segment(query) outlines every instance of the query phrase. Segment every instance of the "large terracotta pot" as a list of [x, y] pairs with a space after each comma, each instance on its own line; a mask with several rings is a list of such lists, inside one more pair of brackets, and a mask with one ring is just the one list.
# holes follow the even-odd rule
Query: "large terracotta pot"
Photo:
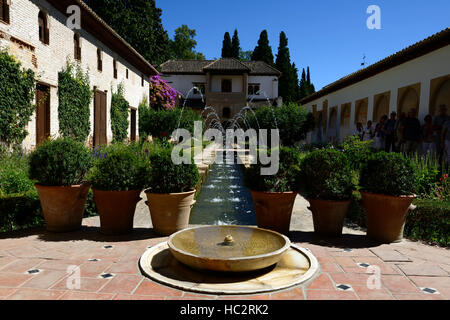
[[312, 212], [314, 227], [314, 229], [317, 234], [329, 237], [337, 237], [342, 235], [342, 231], [345, 217], [347, 214], [350, 204], [350, 200], [346, 201], [333, 201], [313, 199], [309, 199], [310, 206], [309, 208]]
[[77, 185], [65, 187], [59, 186], [44, 186], [35, 184], [40, 200], [46, 224], [46, 229], [51, 232], [65, 232], [74, 231], [80, 229], [82, 224], [82, 220], [89, 191], [91, 185], [87, 184]]
[[195, 203], [194, 198], [196, 190], [183, 193], [157, 194], [146, 192], [148, 201], [146, 203], [149, 208], [154, 231], [161, 235], [170, 235], [174, 233], [187, 228], [189, 223], [191, 208]]
[[101, 226], [100, 231], [101, 233], [110, 235], [131, 233], [133, 229], [134, 216], [137, 203], [141, 200], [140, 196], [141, 190], [123, 191], [103, 191], [94, 189], [94, 199], [99, 213]]
[[403, 233], [407, 215], [416, 196], [403, 196], [397, 197], [373, 193], [361, 192], [362, 198], [362, 205], [364, 208], [366, 213], [367, 235], [370, 238], [379, 241], [388, 243], [401, 241], [403, 238]]
[[250, 190], [253, 199], [256, 215], [258, 227], [276, 231], [283, 234], [288, 234], [289, 232], [292, 213], [293, 208], [297, 194], [298, 193], [292, 192], [279, 193], [277, 192], [262, 192]]

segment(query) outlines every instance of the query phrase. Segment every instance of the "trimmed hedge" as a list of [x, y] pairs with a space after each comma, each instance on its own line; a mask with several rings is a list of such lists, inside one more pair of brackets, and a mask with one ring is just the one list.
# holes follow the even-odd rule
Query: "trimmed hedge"
[[5, 232], [28, 228], [32, 227], [43, 226], [44, 224], [39, 197], [36, 190], [8, 195], [0, 195], [0, 232]]

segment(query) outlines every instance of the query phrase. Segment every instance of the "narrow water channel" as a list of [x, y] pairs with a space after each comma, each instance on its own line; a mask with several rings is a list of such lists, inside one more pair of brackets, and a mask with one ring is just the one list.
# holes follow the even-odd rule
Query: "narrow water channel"
[[[209, 173], [195, 204], [191, 212], [190, 224], [205, 225], [256, 225], [256, 218], [251, 195], [248, 189], [243, 185], [243, 173], [241, 167], [236, 161], [237, 157], [236, 152], [218, 152], [215, 157], [224, 157], [223, 165], [214, 163], [210, 169]], [[233, 165], [226, 160], [228, 156], [233, 160]]]

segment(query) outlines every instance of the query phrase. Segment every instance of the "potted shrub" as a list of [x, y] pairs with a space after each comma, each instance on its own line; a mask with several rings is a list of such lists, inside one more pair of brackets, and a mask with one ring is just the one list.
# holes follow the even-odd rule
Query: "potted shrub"
[[88, 176], [88, 180], [92, 185], [94, 195], [94, 199], [100, 218], [101, 227], [100, 232], [106, 234], [123, 234], [132, 232], [134, 216], [137, 203], [141, 200], [140, 195], [143, 189], [148, 169], [148, 164], [146, 159], [135, 145], [127, 145], [122, 143], [118, 143], [107, 147], [94, 150], [96, 159], [92, 169]]
[[147, 203], [149, 209], [154, 230], [159, 234], [164, 235], [169, 235], [188, 227], [191, 208], [194, 203], [195, 189], [200, 179], [199, 172], [192, 158], [191, 164], [185, 164], [175, 165], [171, 157], [172, 147], [159, 146], [152, 151], [149, 156], [151, 167], [147, 182], [148, 191], [146, 189]]
[[345, 217], [348, 211], [352, 194], [354, 188], [353, 177], [353, 173], [348, 159], [343, 152], [331, 149], [322, 149], [310, 153], [302, 160], [299, 178], [299, 188], [301, 192], [310, 203], [310, 209], [312, 213], [315, 233], [331, 237], [341, 236]]
[[83, 215], [88, 194], [90, 188], [89, 184], [85, 183], [85, 176], [92, 164], [92, 157], [88, 148], [81, 143], [69, 138], [59, 138], [52, 141], [46, 141], [33, 152], [30, 157], [29, 177], [37, 182], [35, 186], [38, 192], [46, 224], [47, 230], [53, 232], [65, 232], [77, 230], [81, 227]]
[[295, 182], [299, 169], [299, 164], [300, 160], [298, 152], [291, 148], [281, 147], [279, 150], [279, 170], [277, 174], [271, 176], [261, 175], [261, 168], [264, 166], [259, 163], [250, 165], [244, 172], [244, 183], [250, 190], [253, 200], [257, 221], [258, 227], [273, 230], [285, 234], [289, 233], [292, 212], [297, 194], [295, 187]]
[[397, 242], [402, 240], [406, 218], [415, 197], [414, 193], [417, 179], [414, 168], [410, 159], [403, 157], [401, 154], [380, 152], [371, 156], [362, 167], [360, 175], [360, 183], [363, 207], [366, 213], [367, 235], [371, 238], [383, 242]]

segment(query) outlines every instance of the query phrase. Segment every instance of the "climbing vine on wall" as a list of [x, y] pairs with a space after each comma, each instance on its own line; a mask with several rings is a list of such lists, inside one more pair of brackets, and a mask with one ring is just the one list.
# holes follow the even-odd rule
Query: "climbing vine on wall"
[[111, 112], [111, 127], [113, 134], [113, 142], [123, 142], [127, 138], [129, 122], [128, 119], [129, 108], [130, 108], [128, 101], [124, 97], [124, 89], [123, 84], [119, 84], [116, 92], [112, 91]]
[[9, 147], [15, 145], [21, 144], [28, 134], [26, 127], [32, 116], [36, 106], [33, 103], [35, 88], [34, 72], [30, 69], [22, 70], [21, 64], [12, 56], [5, 51], [0, 50], [0, 143], [6, 144]]
[[90, 83], [88, 71], [84, 73], [80, 65], [68, 61], [66, 67], [58, 73], [58, 88], [59, 106], [58, 110], [59, 126], [59, 131], [62, 136], [66, 137], [70, 137], [81, 142], [85, 142], [90, 132], [90, 105], [92, 97], [92, 92], [90, 88]]

